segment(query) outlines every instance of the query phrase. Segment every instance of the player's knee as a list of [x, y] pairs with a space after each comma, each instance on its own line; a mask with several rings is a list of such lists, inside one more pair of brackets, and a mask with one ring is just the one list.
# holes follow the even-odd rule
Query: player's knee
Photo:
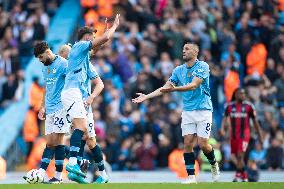
[[96, 145], [96, 139], [94, 138], [88, 138], [86, 142], [89, 148], [89, 149], [93, 149]]
[[58, 135], [57, 133], [56, 140], [55, 141], [56, 145], [63, 145], [64, 143], [64, 134], [63, 133], [59, 133]]
[[78, 129], [83, 131], [86, 132], [87, 124], [87, 123], [86, 119], [80, 118], [75, 118], [77, 119], [73, 119], [73, 123], [74, 129]]
[[236, 155], [237, 159], [240, 161], [244, 158], [244, 154], [240, 153]]
[[185, 152], [189, 152], [193, 151], [193, 141], [189, 140], [184, 140], [184, 148]]
[[48, 141], [46, 145], [48, 148], [53, 148], [55, 146], [53, 142], [52, 141]]
[[199, 137], [198, 142], [198, 144], [200, 148], [204, 151], [209, 151], [209, 147], [210, 149], [211, 147], [209, 144], [207, 139], [200, 139]]

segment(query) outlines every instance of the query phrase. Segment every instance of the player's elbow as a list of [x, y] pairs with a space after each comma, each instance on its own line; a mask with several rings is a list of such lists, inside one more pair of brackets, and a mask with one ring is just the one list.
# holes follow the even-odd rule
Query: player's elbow
[[102, 80], [100, 78], [96, 84], [96, 86], [98, 86], [102, 91], [104, 88], [104, 84]]
[[101, 90], [105, 89], [104, 88], [104, 83], [102, 81], [100, 85]]
[[191, 88], [193, 90], [194, 90], [199, 86], [195, 83], [192, 83]]

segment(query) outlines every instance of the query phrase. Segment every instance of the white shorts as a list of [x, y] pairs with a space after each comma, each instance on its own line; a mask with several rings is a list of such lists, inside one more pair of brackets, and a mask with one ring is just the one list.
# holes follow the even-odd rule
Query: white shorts
[[212, 123], [212, 112], [207, 110], [198, 110], [196, 111], [186, 111], [182, 112], [182, 121], [181, 125], [182, 131], [182, 136], [184, 136], [190, 134], [194, 134], [196, 133], [198, 137], [207, 138], [211, 137], [210, 136], [211, 129]]
[[64, 90], [62, 91], [61, 96], [62, 103], [64, 108], [67, 112], [68, 116], [70, 119], [69, 121], [71, 121], [75, 118], [86, 118], [87, 112], [84, 106], [84, 105], [81, 92], [80, 91], [78, 88], [69, 88], [71, 89]]
[[90, 138], [94, 138], [96, 135], [95, 130], [95, 126], [93, 117], [93, 113], [88, 113], [87, 116], [87, 120], [88, 134]]
[[[93, 117], [93, 113], [87, 113], [87, 125], [88, 135], [90, 138], [94, 138], [96, 135], [95, 130], [95, 126]], [[71, 134], [73, 131], [72, 132], [73, 128], [72, 123], [68, 134]]]
[[66, 111], [63, 109], [60, 110], [56, 112], [51, 114], [47, 114], [46, 116], [45, 125], [45, 135], [47, 135], [53, 133], [68, 133], [69, 131], [70, 125], [67, 120], [66, 117]]

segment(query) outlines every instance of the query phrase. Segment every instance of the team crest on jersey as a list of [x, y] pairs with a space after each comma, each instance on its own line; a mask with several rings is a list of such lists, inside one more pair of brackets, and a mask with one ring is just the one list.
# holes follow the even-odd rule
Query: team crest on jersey
[[54, 75], [56, 73], [56, 69], [54, 68], [52, 72], [53, 72]]
[[50, 68], [48, 66], [47, 73], [50, 74]]
[[192, 76], [191, 75], [189, 71], [188, 73], [188, 77]]
[[202, 69], [198, 69], [197, 72], [203, 72], [203, 70]]

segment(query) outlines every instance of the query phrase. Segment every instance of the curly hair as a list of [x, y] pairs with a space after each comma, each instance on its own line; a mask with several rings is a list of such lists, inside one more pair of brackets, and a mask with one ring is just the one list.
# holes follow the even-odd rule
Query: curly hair
[[236, 95], [238, 91], [243, 90], [245, 91], [246, 94], [246, 92], [245, 88], [239, 87], [235, 89], [232, 96], [231, 101], [233, 101], [231, 102], [236, 101]]
[[43, 53], [48, 49], [49, 49], [48, 43], [46, 41], [42, 41], [38, 43], [37, 43], [34, 48], [34, 56], [37, 57], [41, 54]]
[[98, 31], [90, 27], [86, 26], [82, 27], [78, 30], [78, 40], [81, 40], [85, 34], [92, 34], [97, 32]]

